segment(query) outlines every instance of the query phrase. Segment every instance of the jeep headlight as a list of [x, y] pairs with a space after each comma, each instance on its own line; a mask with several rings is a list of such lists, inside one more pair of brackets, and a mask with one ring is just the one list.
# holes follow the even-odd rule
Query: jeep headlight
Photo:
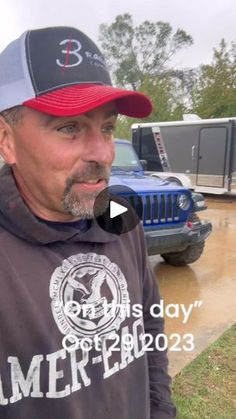
[[178, 205], [180, 209], [184, 210], [188, 210], [190, 206], [190, 200], [188, 196], [189, 195], [184, 194], [180, 194], [178, 197]]

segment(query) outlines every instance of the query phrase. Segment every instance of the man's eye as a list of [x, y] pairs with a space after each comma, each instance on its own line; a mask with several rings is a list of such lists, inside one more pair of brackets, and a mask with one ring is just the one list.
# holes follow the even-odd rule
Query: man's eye
[[115, 132], [115, 128], [117, 128], [113, 125], [109, 125], [107, 126], [102, 128], [102, 133], [106, 134], [111, 135]]
[[76, 125], [72, 124], [68, 125], [66, 125], [59, 128], [58, 127], [58, 131], [66, 134], [74, 134], [78, 132], [79, 130], [79, 129]]

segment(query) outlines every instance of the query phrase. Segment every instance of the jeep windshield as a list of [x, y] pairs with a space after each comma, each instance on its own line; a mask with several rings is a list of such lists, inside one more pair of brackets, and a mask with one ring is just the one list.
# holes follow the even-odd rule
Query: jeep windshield
[[142, 166], [133, 148], [131, 143], [121, 142], [115, 142], [115, 158], [112, 165], [112, 171], [131, 172], [142, 172], [143, 170]]

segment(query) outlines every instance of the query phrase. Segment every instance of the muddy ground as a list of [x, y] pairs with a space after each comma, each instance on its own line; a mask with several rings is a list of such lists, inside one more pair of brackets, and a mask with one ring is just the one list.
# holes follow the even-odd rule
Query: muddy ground
[[[213, 225], [213, 231], [206, 241], [204, 253], [198, 261], [186, 267], [173, 267], [166, 264], [161, 257], [150, 256], [151, 263], [159, 283], [161, 294], [164, 301], [163, 306], [167, 313], [166, 317], [166, 333], [168, 337], [170, 372], [172, 376], [178, 372], [199, 353], [215, 340], [231, 325], [236, 322], [236, 198], [230, 198], [212, 195], [205, 196], [208, 206], [207, 210], [199, 213], [200, 217], [210, 219]], [[183, 310], [179, 304], [184, 304]]]

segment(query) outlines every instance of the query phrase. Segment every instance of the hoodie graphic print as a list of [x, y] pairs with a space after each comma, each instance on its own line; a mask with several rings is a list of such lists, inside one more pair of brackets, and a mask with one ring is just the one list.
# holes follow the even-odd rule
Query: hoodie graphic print
[[150, 306], [159, 302], [160, 297], [148, 262], [142, 228], [138, 226], [130, 232], [119, 236], [104, 232], [94, 221], [88, 231], [80, 231], [72, 224], [68, 223], [58, 229], [37, 219], [24, 204], [15, 183], [10, 168], [6, 166], [0, 172], [0, 385], [0, 419], [11, 419], [93, 419], [129, 419], [170, 418], [175, 417], [175, 410], [170, 399], [166, 352], [154, 349], [149, 352], [143, 350], [143, 333], [149, 333], [155, 338], [158, 333], [163, 333], [163, 319], [150, 317]]

